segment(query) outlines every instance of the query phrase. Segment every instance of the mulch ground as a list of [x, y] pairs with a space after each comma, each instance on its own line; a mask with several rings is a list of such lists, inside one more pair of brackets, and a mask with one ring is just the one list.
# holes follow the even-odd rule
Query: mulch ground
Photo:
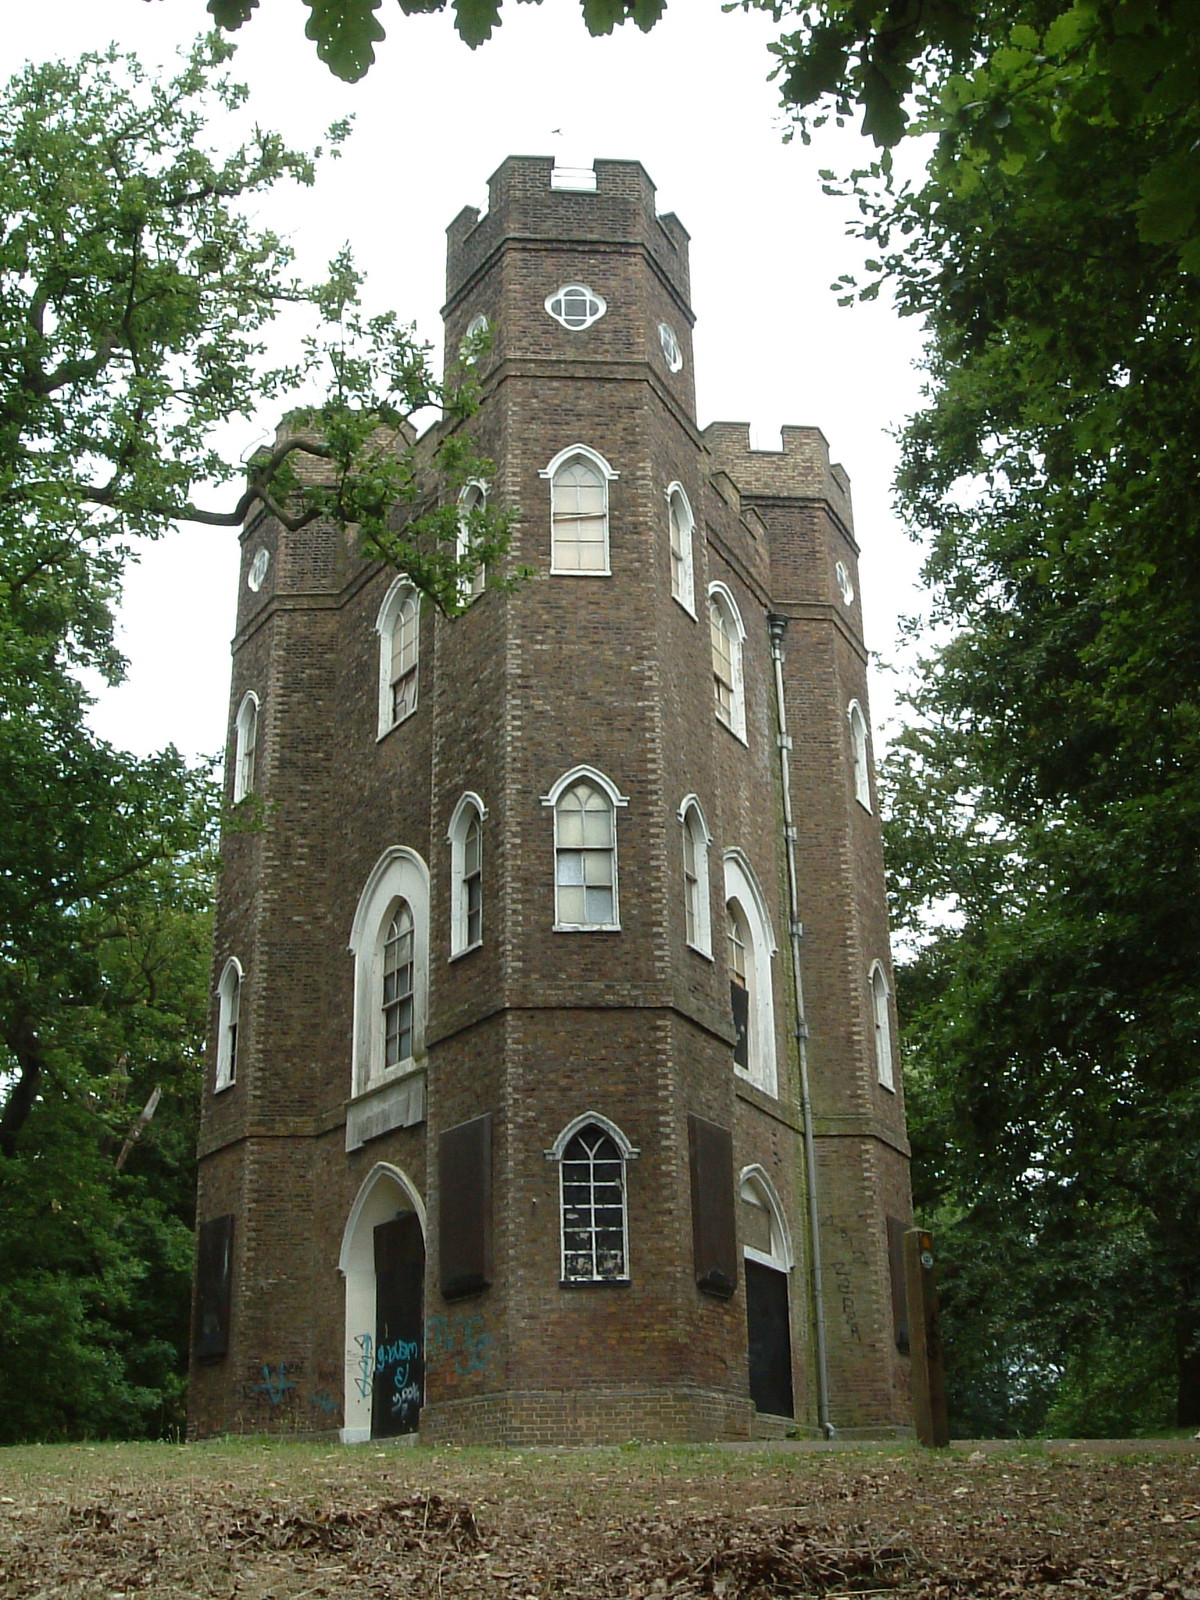
[[268, 1600], [494, 1596], [514, 1600], [585, 1596], [656, 1600], [662, 1597], [899, 1596], [1055, 1600], [1200, 1600], [1200, 1450], [1140, 1455], [966, 1448], [934, 1453], [896, 1445], [829, 1452], [667, 1447], [524, 1453], [366, 1446], [352, 1449], [257, 1441], [194, 1446], [39, 1447], [0, 1451], [0, 1600], [213, 1596]]

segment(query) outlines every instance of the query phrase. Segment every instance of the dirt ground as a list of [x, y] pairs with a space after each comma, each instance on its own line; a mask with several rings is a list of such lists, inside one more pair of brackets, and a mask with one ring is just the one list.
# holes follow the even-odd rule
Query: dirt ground
[[109, 1445], [0, 1449], [0, 1599], [176, 1597], [432, 1600], [485, 1596], [515, 1600], [591, 1596], [630, 1600], [702, 1595], [738, 1600], [769, 1596], [950, 1596], [1200, 1600], [1200, 1446], [1134, 1450], [960, 1447], [936, 1454], [897, 1444], [839, 1449], [656, 1447], [522, 1453], [374, 1445], [354, 1448], [259, 1441], [203, 1445]]

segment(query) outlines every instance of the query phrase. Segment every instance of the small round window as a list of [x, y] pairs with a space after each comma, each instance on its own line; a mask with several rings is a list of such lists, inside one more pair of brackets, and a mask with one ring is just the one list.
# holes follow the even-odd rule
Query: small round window
[[576, 331], [586, 328], [603, 316], [607, 308], [605, 300], [587, 286], [573, 284], [564, 286], [547, 298], [544, 304], [550, 315], [568, 329]]
[[843, 601], [847, 606], [851, 605], [854, 599], [854, 588], [847, 568], [844, 562], [838, 561], [835, 566], [835, 580]]
[[472, 344], [488, 333], [490, 325], [486, 315], [479, 314], [472, 319], [466, 330], [463, 342], [460, 348], [460, 356], [472, 363], [478, 359], [478, 351], [472, 349]]
[[264, 547], [259, 547], [252, 561], [247, 578], [249, 588], [255, 592], [260, 590], [267, 574], [270, 559], [268, 550]]
[[661, 345], [669, 370], [673, 373], [680, 371], [683, 365], [683, 354], [674, 330], [664, 322], [659, 324], [659, 334]]

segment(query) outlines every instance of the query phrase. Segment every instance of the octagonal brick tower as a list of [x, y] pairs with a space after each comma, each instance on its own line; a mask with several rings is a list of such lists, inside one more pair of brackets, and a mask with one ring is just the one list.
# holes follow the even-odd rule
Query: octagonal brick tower
[[[816, 429], [785, 428], [782, 452], [752, 452], [744, 425], [695, 425], [687, 235], [636, 162], [598, 162], [589, 174], [556, 174], [547, 158], [509, 158], [492, 178], [487, 213], [465, 209], [449, 227], [447, 351], [485, 324], [491, 341], [476, 362], [484, 402], [472, 426], [495, 470], [470, 493], [521, 513], [510, 559], [534, 572], [509, 594], [487, 589], [453, 624], [421, 612], [396, 575], [365, 563], [332, 527], [289, 534], [265, 518], [246, 528], [231, 713], [230, 799], [244, 790], [265, 802], [263, 828], [226, 838], [216, 941], [212, 1050], [202, 1129], [192, 1420], [194, 1433], [261, 1427], [511, 1444], [762, 1436], [829, 1421], [840, 1433], [906, 1430], [910, 1408], [889, 1264], [889, 1236], [910, 1218], [879, 837], [870, 768], [864, 650], [848, 486]], [[814, 1323], [813, 1182], [827, 1357], [822, 1385]], [[805, 1156], [801, 1047], [811, 1086], [813, 1173]]]

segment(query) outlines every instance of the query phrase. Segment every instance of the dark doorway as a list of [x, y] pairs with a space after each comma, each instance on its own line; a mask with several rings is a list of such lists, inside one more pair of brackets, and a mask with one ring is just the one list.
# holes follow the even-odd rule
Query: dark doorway
[[406, 1212], [392, 1220], [375, 1226], [373, 1234], [376, 1293], [376, 1339], [372, 1402], [372, 1438], [416, 1432], [423, 1395], [423, 1305], [424, 1245], [420, 1221], [414, 1212]]
[[750, 1392], [757, 1411], [788, 1417], [794, 1415], [791, 1367], [787, 1274], [747, 1258], [744, 1263], [746, 1288]]

